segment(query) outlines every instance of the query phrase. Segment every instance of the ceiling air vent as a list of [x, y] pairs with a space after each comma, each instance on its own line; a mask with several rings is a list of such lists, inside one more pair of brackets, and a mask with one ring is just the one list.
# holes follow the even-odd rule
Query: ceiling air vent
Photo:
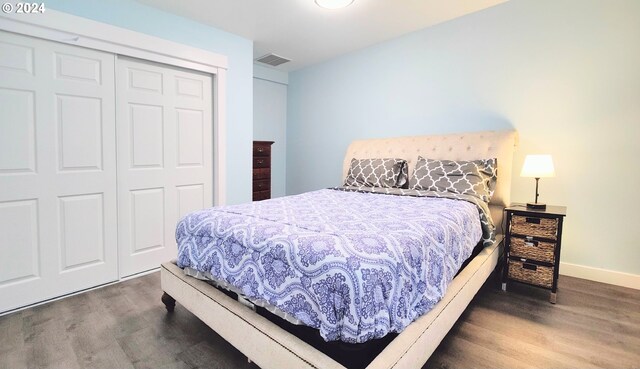
[[256, 59], [256, 61], [273, 66], [277, 66], [290, 61], [292, 60], [273, 54], [268, 54]]

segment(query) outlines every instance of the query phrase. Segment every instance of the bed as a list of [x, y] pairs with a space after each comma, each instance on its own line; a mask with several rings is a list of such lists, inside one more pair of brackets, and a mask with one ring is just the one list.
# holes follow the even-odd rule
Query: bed
[[[356, 141], [348, 147], [343, 167], [343, 178], [347, 178], [353, 159], [402, 158], [408, 173], [412, 173], [419, 155], [431, 159], [472, 160], [483, 158], [497, 158], [498, 174], [490, 204], [483, 208], [469, 199], [462, 201], [441, 196], [406, 196], [407, 190], [386, 190], [381, 194], [355, 187], [321, 190], [295, 196], [239, 206], [207, 209], [189, 216], [178, 225], [177, 234], [181, 251], [178, 263], [164, 263], [161, 270], [163, 301], [171, 312], [176, 300], [193, 313], [262, 368], [341, 368], [345, 366], [263, 316], [197, 277], [197, 269], [212, 271], [210, 276], [234, 284], [255, 303], [262, 297], [268, 307], [278, 307], [277, 312], [319, 330], [326, 341], [339, 340], [354, 344], [396, 333], [392, 341], [368, 364], [367, 368], [420, 367], [434, 350], [496, 266], [501, 248], [502, 236], [486, 225], [488, 219], [499, 225], [502, 220], [502, 209], [508, 204], [513, 150], [516, 142], [516, 132], [505, 131]], [[406, 245], [419, 239], [429, 239], [440, 245], [439, 240], [448, 237], [455, 241], [445, 256], [425, 256], [422, 264], [406, 252]], [[447, 228], [438, 233], [419, 234], [411, 240], [403, 241], [406, 229], [394, 233], [394, 227], [408, 227], [414, 230], [429, 222], [446, 223], [446, 219], [455, 219], [460, 229]], [[374, 225], [382, 222], [386, 227], [384, 247], [378, 247], [375, 240], [362, 238], [373, 233], [371, 229], [352, 229], [354, 224]], [[431, 268], [430, 258], [444, 261], [438, 267], [443, 278], [434, 278], [420, 269]], [[483, 248], [462, 270], [458, 269], [471, 253], [476, 240], [482, 240]], [[276, 267], [255, 275], [255, 270], [265, 258]], [[368, 221], [349, 222], [362, 213], [361, 208], [369, 208]], [[426, 276], [420, 288], [406, 284], [420, 275]], [[222, 235], [233, 242], [219, 242], [217, 253], [213, 239]], [[350, 283], [350, 275], [357, 273], [364, 281]], [[319, 235], [324, 236], [312, 246], [302, 239], [312, 239]], [[337, 299], [335, 291], [348, 291], [344, 300]], [[187, 276], [181, 267], [194, 270]], [[367, 288], [366, 281], [374, 281], [373, 287]], [[362, 282], [361, 292], [353, 286]], [[323, 306], [327, 299], [335, 305]], [[429, 209], [425, 213], [414, 209]], [[220, 219], [214, 223], [205, 219]], [[278, 260], [290, 260], [289, 265]], [[333, 247], [315, 247], [329, 244]]]

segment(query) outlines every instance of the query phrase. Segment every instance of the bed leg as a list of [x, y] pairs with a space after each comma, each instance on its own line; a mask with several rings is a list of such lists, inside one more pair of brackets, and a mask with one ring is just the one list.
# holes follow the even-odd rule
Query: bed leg
[[164, 292], [161, 298], [161, 300], [164, 304], [168, 312], [173, 312], [175, 308], [175, 304], [176, 302], [174, 298], [173, 298], [165, 292]]

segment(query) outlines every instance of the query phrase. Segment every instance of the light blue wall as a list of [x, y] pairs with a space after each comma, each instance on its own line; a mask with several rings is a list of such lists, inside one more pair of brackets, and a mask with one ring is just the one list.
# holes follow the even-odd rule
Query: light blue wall
[[257, 78], [286, 85], [288, 84], [288, 72], [273, 68], [274, 67], [265, 66], [255, 63], [254, 66], [254, 78]]
[[251, 200], [251, 150], [253, 119], [252, 109], [253, 44], [250, 40], [177, 16], [128, 0], [46, 0], [46, 7], [120, 27], [221, 54], [227, 55], [229, 63], [227, 83], [227, 204], [247, 202]]
[[353, 139], [514, 128], [520, 133], [520, 144], [515, 157], [512, 196], [513, 201], [528, 201], [533, 199], [534, 180], [518, 176], [525, 154], [552, 153], [556, 166], [557, 177], [541, 179], [541, 202], [568, 206], [561, 262], [640, 275], [640, 249], [637, 245], [640, 201], [635, 192], [640, 186], [640, 175], [636, 161], [640, 152], [640, 0], [512, 0], [504, 4], [352, 53], [309, 68], [289, 73], [287, 140], [287, 192], [291, 194], [340, 184], [342, 158], [348, 145]]
[[255, 65], [254, 70], [254, 140], [273, 141], [272, 150], [272, 198], [284, 196], [286, 184], [286, 139], [287, 109], [287, 89], [288, 73]]

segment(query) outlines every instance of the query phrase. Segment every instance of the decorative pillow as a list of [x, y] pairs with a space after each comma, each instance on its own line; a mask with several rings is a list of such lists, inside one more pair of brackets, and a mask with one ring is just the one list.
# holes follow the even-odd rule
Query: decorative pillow
[[402, 159], [387, 158], [377, 159], [358, 159], [352, 158], [349, 170], [344, 182], [344, 186], [369, 187], [403, 187], [407, 182], [408, 173], [407, 170], [406, 160]]
[[495, 189], [497, 174], [497, 158], [468, 161], [437, 160], [427, 159], [419, 156], [412, 176], [410, 180], [410, 188], [417, 190], [427, 190], [441, 192], [449, 192], [475, 196], [488, 203]]

